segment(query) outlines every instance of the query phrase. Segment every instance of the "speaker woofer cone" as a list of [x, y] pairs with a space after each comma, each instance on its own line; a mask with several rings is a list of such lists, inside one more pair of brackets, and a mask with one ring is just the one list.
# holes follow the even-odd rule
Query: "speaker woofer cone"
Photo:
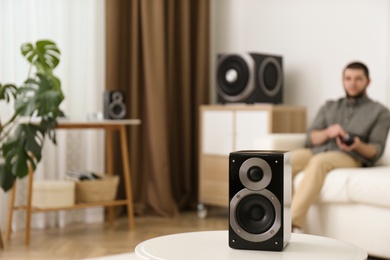
[[247, 54], [234, 54], [232, 55], [223, 56], [218, 62], [216, 75], [217, 81], [217, 90], [219, 94], [229, 101], [236, 102], [245, 100], [254, 90], [254, 84], [253, 73], [249, 72], [254, 65], [253, 59]]
[[264, 93], [272, 97], [279, 93], [282, 87], [283, 79], [283, 77], [281, 76], [283, 72], [280, 64], [275, 58], [271, 57], [268, 57], [264, 59], [259, 68], [259, 74], [258, 81], [259, 79], [259, 84]]
[[253, 234], [261, 234], [265, 232], [270, 229], [275, 220], [275, 211], [273, 205], [269, 200], [269, 199], [257, 194], [253, 195], [249, 195], [242, 199], [237, 206], [236, 216], [238, 224], [246, 231]]
[[121, 119], [125, 117], [126, 113], [126, 108], [124, 103], [116, 102], [114, 102], [109, 105], [109, 110], [108, 115], [109, 113], [110, 118], [115, 119]]
[[242, 238], [248, 241], [255, 242], [261, 242], [270, 239], [278, 232], [281, 227], [281, 203], [271, 191], [265, 189], [258, 191], [254, 191], [244, 188], [233, 197], [230, 202], [229, 212], [230, 224], [235, 233]]

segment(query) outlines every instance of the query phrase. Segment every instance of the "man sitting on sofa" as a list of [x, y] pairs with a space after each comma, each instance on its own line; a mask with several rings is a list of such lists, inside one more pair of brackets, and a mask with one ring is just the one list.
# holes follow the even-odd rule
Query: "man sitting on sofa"
[[304, 229], [306, 215], [309, 207], [316, 199], [320, 192], [327, 174], [331, 169], [340, 168], [370, 166], [382, 155], [390, 125], [390, 112], [386, 107], [370, 99], [367, 95], [366, 90], [370, 82], [368, 67], [359, 62], [352, 62], [344, 68], [342, 80], [346, 97], [333, 101], [326, 102], [320, 109], [307, 133], [306, 148], [292, 151], [292, 169], [293, 179], [299, 171], [304, 171], [304, 177], [294, 193], [292, 201], [292, 222], [293, 228]]

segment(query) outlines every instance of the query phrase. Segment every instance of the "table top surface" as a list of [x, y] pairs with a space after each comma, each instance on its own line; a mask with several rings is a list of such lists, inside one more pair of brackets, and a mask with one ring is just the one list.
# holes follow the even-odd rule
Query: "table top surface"
[[87, 120], [69, 119], [68, 119], [59, 119], [57, 120], [58, 126], [75, 125], [125, 125], [137, 125], [141, 124], [141, 120], [139, 119], [123, 119], [119, 120], [103, 119]]
[[[70, 126], [91, 127], [117, 126], [128, 125], [140, 125], [142, 120], [138, 119], [88, 119], [66, 118], [57, 118], [57, 125], [59, 128], [64, 127]], [[39, 118], [29, 118], [25, 117], [27, 118], [23, 118], [19, 119], [20, 123], [38, 123], [42, 120]]]
[[200, 232], [192, 232], [163, 236], [147, 240], [137, 245], [135, 250], [136, 256], [140, 259], [165, 259], [169, 260], [182, 259], [192, 260], [207, 259], [219, 259], [217, 260], [227, 259], [231, 260], [236, 259], [254, 260], [263, 259], [272, 260], [276, 259], [291, 260], [303, 259], [328, 260], [330, 259], [335, 260], [341, 259], [346, 260], [360, 260], [367, 259], [367, 253], [360, 248], [351, 244], [345, 242], [330, 238], [311, 235], [292, 233], [290, 241], [282, 252], [243, 250], [231, 249], [228, 244], [228, 231], [204, 231]]

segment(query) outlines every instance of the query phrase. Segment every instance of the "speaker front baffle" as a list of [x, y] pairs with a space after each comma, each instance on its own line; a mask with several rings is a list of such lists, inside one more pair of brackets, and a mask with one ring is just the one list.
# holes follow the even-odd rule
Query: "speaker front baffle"
[[269, 251], [282, 251], [290, 239], [291, 233], [291, 215], [290, 211], [291, 205], [291, 156], [289, 151], [238, 151], [230, 153], [229, 160], [229, 247], [236, 249], [262, 250]]

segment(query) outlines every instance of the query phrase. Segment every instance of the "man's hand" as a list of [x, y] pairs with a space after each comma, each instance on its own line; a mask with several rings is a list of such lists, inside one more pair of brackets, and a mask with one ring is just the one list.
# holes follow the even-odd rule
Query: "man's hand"
[[328, 139], [332, 139], [342, 136], [340, 137], [345, 137], [349, 134], [341, 127], [342, 126], [338, 124], [334, 124], [325, 129], [326, 133], [326, 136], [327, 134]]
[[347, 132], [338, 124], [334, 124], [323, 130], [315, 130], [311, 132], [310, 137], [311, 143], [314, 145], [319, 145], [331, 139], [337, 138], [341, 136], [343, 137], [347, 136]]
[[341, 137], [342, 139], [341, 135], [340, 137], [336, 138], [336, 142], [339, 148], [344, 151], [351, 151], [357, 148], [361, 143], [361, 141], [359, 137], [355, 136], [352, 144], [348, 145], [342, 142]]
[[354, 141], [351, 145], [347, 145], [341, 142], [341, 138], [337, 138], [336, 141], [339, 148], [344, 151], [348, 152], [353, 150], [358, 153], [364, 157], [369, 159], [374, 157], [376, 155], [377, 151], [376, 147], [374, 145], [368, 144], [362, 141], [359, 137], [355, 136]]

